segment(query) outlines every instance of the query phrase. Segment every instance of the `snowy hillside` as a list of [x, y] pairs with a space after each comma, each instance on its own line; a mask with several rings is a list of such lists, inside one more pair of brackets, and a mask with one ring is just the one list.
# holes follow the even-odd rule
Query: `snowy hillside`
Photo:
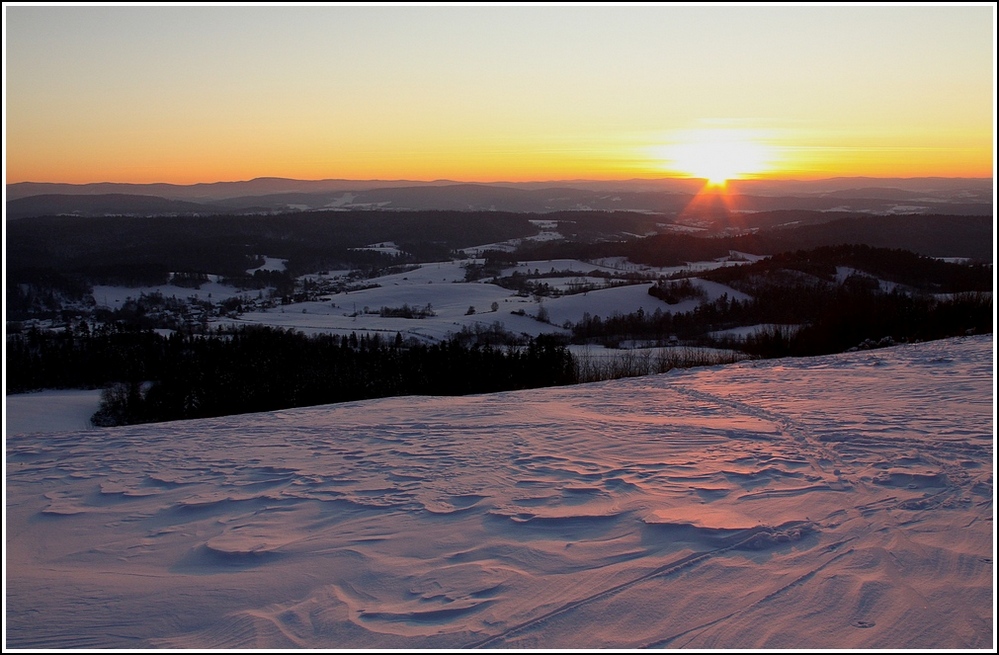
[[[604, 317], [641, 310], [650, 314], [657, 310], [676, 312], [692, 311], [702, 301], [688, 300], [673, 306], [649, 295], [648, 290], [658, 276], [741, 265], [761, 258], [734, 252], [738, 259], [725, 258], [672, 267], [637, 266], [626, 261], [609, 261], [613, 266], [566, 259], [521, 262], [502, 271], [503, 275], [543, 270], [565, 272], [567, 276], [537, 279], [564, 296], [540, 299], [516, 292], [485, 281], [465, 282], [466, 266], [483, 260], [466, 260], [426, 263], [414, 266], [402, 272], [391, 272], [358, 282], [358, 288], [345, 293], [320, 294], [322, 299], [291, 302], [275, 307], [250, 308], [259, 292], [242, 291], [219, 282], [216, 275], [198, 288], [184, 288], [169, 284], [134, 288], [97, 285], [93, 288], [94, 303], [103, 308], [118, 309], [143, 295], [159, 295], [178, 302], [201, 303], [242, 299], [248, 306], [235, 317], [213, 317], [205, 324], [218, 327], [265, 325], [295, 330], [306, 334], [329, 333], [347, 335], [354, 333], [394, 337], [396, 333], [430, 343], [447, 338], [464, 329], [487, 328], [497, 323], [515, 335], [532, 336], [547, 333], [565, 333], [564, 324], [577, 322], [587, 314]], [[703, 291], [703, 301], [712, 301], [724, 294], [741, 301], [749, 297], [727, 286], [693, 277], [692, 282]], [[417, 319], [378, 315], [381, 308], [405, 306], [428, 309], [427, 315]], [[305, 275], [301, 279], [317, 285], [348, 277], [350, 270]], [[647, 275], [649, 281], [617, 286], [629, 272]], [[573, 292], [574, 285], [591, 284], [592, 292]], [[543, 306], [549, 316], [548, 323], [535, 320]], [[268, 257], [266, 266], [274, 269], [283, 266], [282, 262]], [[608, 278], [588, 277], [594, 270], [606, 274]], [[391, 244], [376, 244], [377, 249]]]
[[6, 644], [10, 648], [815, 648], [994, 648], [994, 343], [987, 335], [815, 358], [760, 361], [585, 385], [466, 397], [404, 397], [196, 421], [63, 433], [8, 436], [6, 444]]

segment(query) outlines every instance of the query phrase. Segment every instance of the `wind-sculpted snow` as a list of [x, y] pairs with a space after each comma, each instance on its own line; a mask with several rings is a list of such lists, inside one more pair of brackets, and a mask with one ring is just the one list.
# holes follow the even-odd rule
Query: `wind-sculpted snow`
[[457, 398], [405, 397], [214, 419], [70, 433], [14, 436], [7, 439], [7, 646], [14, 648], [908, 648], [993, 648], [993, 341], [988, 335], [819, 358], [761, 361], [586, 385]]

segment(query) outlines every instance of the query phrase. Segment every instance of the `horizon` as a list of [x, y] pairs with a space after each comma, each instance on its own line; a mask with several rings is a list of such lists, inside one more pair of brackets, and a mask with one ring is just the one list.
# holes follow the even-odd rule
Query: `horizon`
[[520, 7], [499, 5], [419, 6], [79, 6], [4, 4], [7, 75], [5, 181], [62, 184], [206, 184], [259, 179], [401, 181], [481, 184], [672, 179], [803, 181], [849, 177], [994, 179], [995, 5], [873, 7], [855, 6], [627, 6]]
[[[180, 183], [163, 181], [139, 182], [100, 180], [85, 182], [70, 182], [50, 180], [25, 180], [17, 182], [7, 182], [5, 186], [32, 185], [94, 186], [101, 185], [146, 186], [162, 185], [173, 186], [188, 186], [247, 183], [268, 180], [302, 182], [361, 182], [365, 183], [382, 182], [391, 183], [410, 182], [423, 185], [448, 183], [458, 185], [522, 185], [555, 184], [578, 182], [598, 183], [659, 182], [673, 181], [707, 183], [707, 178], [676, 176], [615, 178], [587, 178], [543, 179], [518, 181], [503, 179], [481, 181], [443, 178], [427, 179], [395, 178], [350, 178], [336, 177], [314, 178], [299, 178], [274, 175], [259, 175], [251, 178], [239, 179], [226, 179]], [[902, 180], [964, 180], [977, 181], [994, 180], [993, 176], [956, 176], [936, 175], [903, 176], [834, 175], [826, 177], [804, 178], [777, 177], [731, 178], [728, 183], [743, 184], [757, 182], [772, 183], [801, 183], [828, 182], [838, 180], [866, 180], [879, 181]]]

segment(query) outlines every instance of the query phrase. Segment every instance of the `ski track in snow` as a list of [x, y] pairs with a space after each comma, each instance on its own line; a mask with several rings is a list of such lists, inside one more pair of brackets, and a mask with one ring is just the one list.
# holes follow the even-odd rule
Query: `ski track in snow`
[[403, 397], [185, 422], [7, 437], [7, 647], [33, 648], [993, 648], [993, 340], [988, 335], [826, 357], [751, 362], [585, 385], [455, 398]]

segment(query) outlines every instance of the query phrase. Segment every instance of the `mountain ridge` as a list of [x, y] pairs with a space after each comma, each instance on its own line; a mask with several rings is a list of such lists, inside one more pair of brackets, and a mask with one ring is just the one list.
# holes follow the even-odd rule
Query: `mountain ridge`
[[[37, 182], [28, 181], [6, 184], [6, 201], [44, 193], [62, 193], [76, 195], [87, 195], [117, 192], [135, 192], [145, 189], [140, 195], [160, 195], [173, 199], [200, 197], [224, 198], [228, 195], [204, 195], [209, 190], [216, 190], [226, 194], [232, 189], [265, 189], [265, 194], [303, 188], [317, 191], [336, 190], [364, 190], [380, 188], [443, 186], [466, 184], [493, 186], [533, 188], [546, 188], [554, 186], [570, 186], [601, 190], [634, 188], [687, 190], [698, 189], [704, 185], [704, 181], [696, 178], [632, 178], [624, 180], [597, 180], [577, 179], [515, 182], [509, 181], [477, 182], [442, 179], [429, 181], [331, 178], [313, 180], [268, 176], [247, 180], [203, 182], [189, 184], [108, 182], [81, 183]], [[980, 191], [992, 190], [992, 178], [947, 178], [941, 177], [903, 178], [834, 177], [815, 180], [775, 180], [765, 179], [731, 180], [728, 185], [737, 188], [773, 189], [785, 187], [816, 191], [855, 188], [858, 184], [869, 186], [872, 181], [905, 189], [970, 187]]]
[[[706, 192], [702, 181], [688, 178], [666, 178], [655, 180], [478, 183], [437, 180], [431, 182], [327, 179], [310, 181], [285, 178], [256, 178], [250, 181], [201, 183], [191, 185], [106, 183], [74, 184], [24, 182], [7, 185], [6, 214], [7, 219], [46, 215], [88, 215], [180, 213], [197, 214], [277, 213], [349, 209], [497, 211], [538, 213], [581, 210], [604, 211], [633, 211], [670, 216], [732, 214], [788, 209], [879, 214], [943, 214], [992, 215], [994, 208], [991, 178], [840, 178], [806, 181], [732, 180], [726, 193]], [[193, 203], [187, 206], [168, 203]]]

